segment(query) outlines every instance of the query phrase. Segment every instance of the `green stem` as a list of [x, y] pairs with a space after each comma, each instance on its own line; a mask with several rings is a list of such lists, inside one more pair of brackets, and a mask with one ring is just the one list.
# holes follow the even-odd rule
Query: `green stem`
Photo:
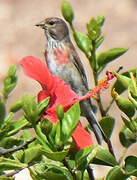
[[112, 99], [109, 104], [105, 110], [105, 114], [107, 114], [112, 105], [114, 101], [114, 99]]
[[92, 42], [92, 47], [91, 54], [92, 54], [91, 58], [92, 58], [90, 62], [91, 62], [91, 66], [96, 73], [98, 69], [98, 63], [96, 57], [96, 50], [95, 43], [97, 42], [93, 41]]
[[[96, 87], [98, 84], [98, 76], [97, 72], [98, 68], [98, 65], [96, 57], [96, 50], [95, 43], [97, 42], [93, 41], [92, 42], [92, 52], [91, 50], [92, 56], [92, 61], [90, 61], [91, 66], [93, 70], [93, 74], [95, 85]], [[98, 93], [97, 102], [101, 116], [105, 116], [105, 112], [102, 104], [100, 93]]]
[[[103, 107], [101, 99], [100, 93], [98, 93], [98, 96], [96, 100], [99, 108], [100, 113], [102, 117], [106, 115], [106, 114]], [[94, 83], [95, 81], [95, 86], [97, 86], [98, 82], [98, 75], [94, 72], [93, 71]]]

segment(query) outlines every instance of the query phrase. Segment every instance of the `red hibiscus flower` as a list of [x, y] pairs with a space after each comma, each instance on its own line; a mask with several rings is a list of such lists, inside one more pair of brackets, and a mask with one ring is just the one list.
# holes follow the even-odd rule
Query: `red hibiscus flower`
[[[31, 78], [37, 81], [41, 84], [42, 88], [42, 89], [38, 94], [38, 102], [48, 97], [50, 97], [50, 101], [49, 106], [44, 115], [45, 117], [53, 123], [57, 123], [58, 119], [56, 113], [56, 105], [59, 104], [63, 106], [65, 112], [67, 111], [69, 107], [77, 101], [81, 101], [80, 100], [77, 95], [63, 80], [52, 74], [50, 72], [47, 66], [40, 59], [30, 56], [26, 56], [28, 57], [23, 58], [20, 63], [22, 65], [24, 73]], [[79, 122], [73, 134], [72, 135], [73, 140], [75, 144], [78, 149], [82, 149], [86, 147], [91, 146], [93, 143], [91, 135], [84, 129], [79, 120]]]

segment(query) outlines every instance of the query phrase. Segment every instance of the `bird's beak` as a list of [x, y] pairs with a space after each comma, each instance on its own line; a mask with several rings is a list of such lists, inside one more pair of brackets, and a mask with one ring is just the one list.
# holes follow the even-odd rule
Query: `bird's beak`
[[43, 21], [39, 22], [41, 23], [36, 24], [36, 26], [41, 28], [44, 29], [45, 27], [45, 22]]

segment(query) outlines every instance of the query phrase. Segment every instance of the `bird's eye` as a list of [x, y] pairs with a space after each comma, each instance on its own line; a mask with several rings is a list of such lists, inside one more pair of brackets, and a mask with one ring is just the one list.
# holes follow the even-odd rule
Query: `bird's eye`
[[50, 21], [49, 23], [50, 25], [54, 25], [56, 23], [54, 21]]

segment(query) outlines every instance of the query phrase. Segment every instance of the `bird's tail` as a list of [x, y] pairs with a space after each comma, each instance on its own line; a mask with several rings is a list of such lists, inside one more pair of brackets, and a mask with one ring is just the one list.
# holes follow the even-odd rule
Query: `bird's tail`
[[80, 103], [82, 113], [87, 119], [92, 128], [98, 142], [98, 144], [102, 144], [102, 140], [105, 135], [101, 127], [96, 119], [96, 117], [92, 109], [92, 107], [90, 101], [86, 100], [81, 102]]
[[81, 111], [82, 113], [87, 119], [92, 128], [97, 140], [98, 144], [102, 144], [102, 140], [103, 140], [107, 143], [109, 151], [111, 152], [111, 154], [115, 157], [112, 146], [110, 139], [107, 138], [105, 134], [100, 125], [96, 119], [96, 117], [92, 109], [92, 105], [90, 100], [88, 99], [89, 100], [85, 100], [81, 102], [80, 101]]

